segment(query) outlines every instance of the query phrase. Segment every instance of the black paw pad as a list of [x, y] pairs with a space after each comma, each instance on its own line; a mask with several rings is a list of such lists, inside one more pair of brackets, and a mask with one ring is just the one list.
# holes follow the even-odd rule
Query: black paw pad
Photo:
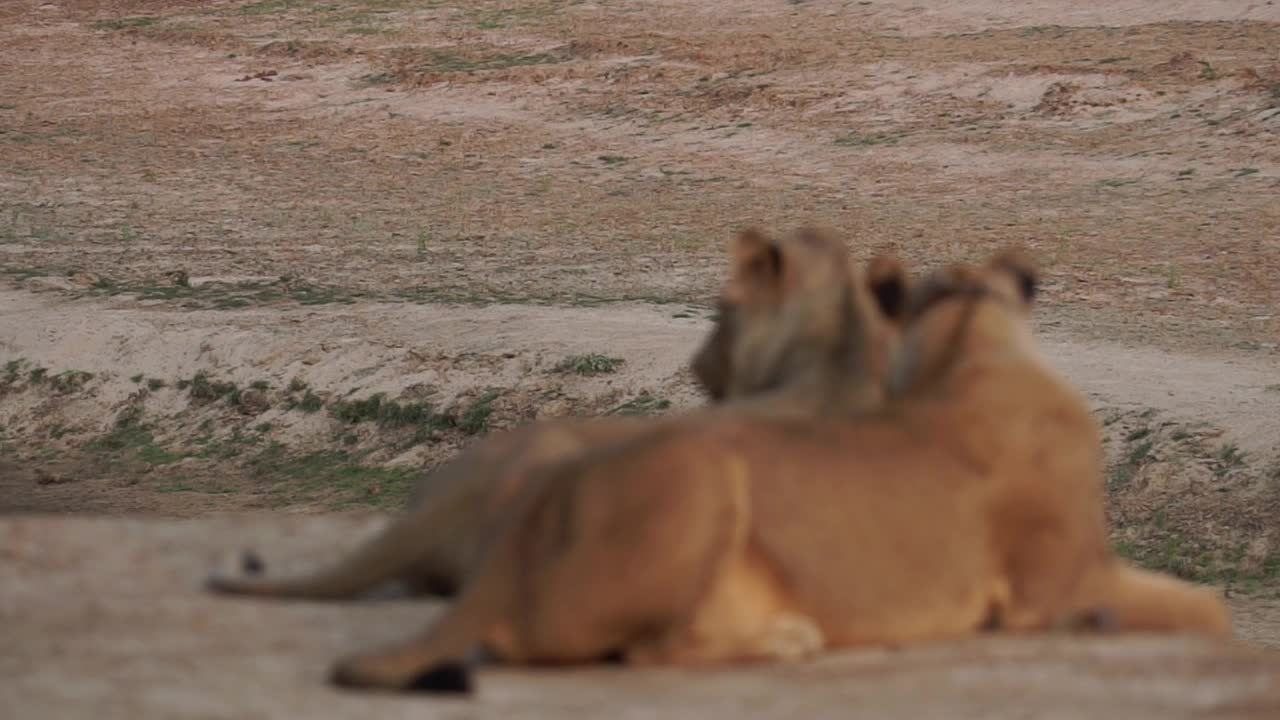
[[416, 677], [409, 685], [407, 689], [423, 692], [443, 694], [473, 694], [473, 687], [470, 668], [463, 663], [451, 662], [438, 665]]

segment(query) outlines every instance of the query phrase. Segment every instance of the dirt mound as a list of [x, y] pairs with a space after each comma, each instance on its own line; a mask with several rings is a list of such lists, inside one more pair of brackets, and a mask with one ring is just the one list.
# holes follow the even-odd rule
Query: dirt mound
[[0, 369], [0, 461], [7, 469], [0, 481], [6, 510], [78, 510], [188, 514], [229, 507], [344, 508], [352, 505], [398, 507], [420, 473], [486, 432], [552, 415], [651, 414], [700, 402], [686, 364], [704, 328], [703, 313], [676, 308], [614, 307], [607, 311], [505, 306], [478, 308], [362, 303], [335, 307], [196, 312], [119, 302], [107, 307], [95, 301], [0, 291], [9, 313], [0, 314], [0, 346], [8, 359]]
[[1280, 463], [1258, 463], [1219, 428], [1165, 419], [1152, 409], [1142, 411], [1110, 412], [1103, 415], [1111, 458], [1108, 481], [1108, 501], [1116, 550], [1148, 566], [1189, 578], [1247, 592], [1265, 588], [1273, 594], [1280, 579]]

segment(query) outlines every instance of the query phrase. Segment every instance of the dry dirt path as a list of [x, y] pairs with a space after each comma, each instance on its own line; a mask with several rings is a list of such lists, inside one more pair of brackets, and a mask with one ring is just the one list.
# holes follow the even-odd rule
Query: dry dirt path
[[490, 672], [481, 676], [478, 700], [468, 702], [339, 693], [322, 683], [327, 666], [339, 654], [394, 638], [429, 619], [431, 608], [400, 601], [342, 605], [273, 603], [217, 598], [199, 592], [198, 581], [225, 549], [245, 542], [271, 547], [276, 566], [314, 562], [337, 537], [372, 530], [371, 521], [347, 516], [209, 518], [197, 521], [31, 517], [0, 520], [0, 624], [5, 640], [0, 649], [0, 716], [96, 720], [133, 720], [137, 718], [562, 718], [762, 718], [795, 717], [984, 719], [1110, 717], [1134, 720], [1192, 718], [1272, 718], [1280, 715], [1280, 655], [1186, 639], [999, 638], [906, 651], [872, 651], [834, 654], [803, 665], [713, 672], [655, 671]]

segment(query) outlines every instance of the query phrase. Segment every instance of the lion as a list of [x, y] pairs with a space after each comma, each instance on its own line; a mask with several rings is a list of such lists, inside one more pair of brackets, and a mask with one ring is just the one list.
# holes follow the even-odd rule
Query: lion
[[[994, 608], [988, 625], [1012, 631], [1039, 631], [1085, 620], [1102, 630], [1140, 632], [1197, 632], [1220, 637], [1231, 636], [1230, 613], [1215, 592], [1135, 567], [1113, 555], [1107, 542], [1103, 472], [1104, 462], [1100, 432], [1084, 398], [1053, 370], [1037, 349], [1028, 323], [1005, 323], [966, 298], [998, 298], [992, 278], [1002, 273], [1013, 279], [1003, 294], [1005, 304], [1018, 297], [1028, 310], [1037, 292], [1038, 274], [1034, 263], [1022, 249], [999, 252], [981, 270], [958, 265], [939, 272], [913, 288], [902, 322], [910, 327], [890, 377], [891, 398], [906, 397], [926, 390], [937, 378], [966, 369], [974, 379], [1004, 386], [979, 403], [975, 381], [964, 395], [951, 396], [970, 411], [952, 418], [972, 422], [976, 431], [958, 456], [976, 461], [985, 454], [1000, 455], [1018, 447], [1027, 460], [1021, 472], [993, 473], [985, 487], [990, 535], [1008, 581], [1008, 596]], [[964, 331], [965, 340], [923, 331], [926, 318], [947, 328], [947, 305], [951, 313], [970, 317], [948, 323], [954, 332]], [[992, 355], [987, 367], [971, 361], [977, 356], [968, 344], [985, 336], [989, 351], [1004, 348]], [[1020, 416], [1036, 419], [1022, 424], [1008, 420]], [[1067, 438], [1048, 444], [1045, 437]]]
[[[1231, 634], [1228, 612], [1214, 594], [1125, 566], [1108, 550], [1102, 507], [1102, 455], [1097, 426], [1083, 398], [1046, 365], [1027, 320], [1037, 285], [1036, 267], [1024, 253], [1011, 248], [979, 266], [958, 264], [941, 270], [910, 293], [901, 350], [891, 367], [890, 401], [869, 412], [857, 406], [808, 417], [702, 412], [543, 468], [512, 504], [455, 603], [418, 636], [388, 648], [342, 658], [332, 669], [331, 682], [347, 687], [468, 691], [467, 661], [477, 649], [500, 661], [516, 663], [584, 663], [612, 657], [629, 664], [700, 665], [804, 658], [827, 649], [939, 642], [997, 629], [1015, 632], [1050, 631], [1062, 618], [1098, 610], [1112, 612], [1116, 629]], [[829, 394], [846, 398], [840, 377], [831, 377]]]
[[[896, 319], [903, 309], [908, 280], [902, 264], [889, 255], [877, 255], [858, 276], [845, 248], [832, 234], [807, 227], [779, 240], [750, 227], [735, 236], [730, 245], [731, 272], [720, 298], [715, 326], [691, 361], [694, 377], [715, 405], [732, 404], [736, 413], [812, 414], [833, 401], [820, 377], [836, 372], [861, 378], [849, 386], [867, 408], [884, 400], [889, 359], [898, 339]], [[570, 418], [545, 421], [486, 437], [426, 477], [416, 488], [407, 511], [387, 528], [330, 567], [306, 575], [279, 578], [254, 576], [261, 562], [246, 554], [243, 575], [212, 575], [205, 585], [214, 592], [303, 599], [347, 599], [399, 579], [412, 593], [451, 596], [476, 560], [495, 520], [535, 468], [570, 457], [589, 448], [619, 442], [667, 422], [668, 418]], [[873, 301], [848, 317], [834, 315], [826, 308], [839, 307], [854, 282], [864, 283]], [[780, 395], [778, 387], [792, 388]]]

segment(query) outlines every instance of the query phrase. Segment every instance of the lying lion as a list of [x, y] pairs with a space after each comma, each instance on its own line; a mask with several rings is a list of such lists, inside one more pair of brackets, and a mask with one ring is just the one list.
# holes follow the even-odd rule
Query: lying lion
[[[777, 415], [814, 413], [829, 405], [875, 407], [884, 399], [889, 357], [898, 339], [897, 319], [907, 288], [903, 268], [887, 255], [876, 258], [866, 270], [865, 279], [856, 275], [843, 245], [827, 234], [805, 228], [781, 240], [752, 229], [741, 232], [731, 243], [731, 275], [722, 293], [716, 325], [692, 361], [695, 377], [715, 403], [735, 399], [734, 412]], [[309, 575], [281, 578], [214, 575], [206, 585], [217, 592], [296, 598], [349, 598], [398, 579], [415, 591], [450, 595], [473, 565], [496, 519], [535, 468], [571, 457], [590, 448], [622, 441], [670, 421], [666, 418], [577, 418], [537, 423], [483, 439], [424, 479], [411, 499], [409, 510], [378, 535], [332, 566]], [[846, 384], [847, 399], [830, 393], [824, 377], [836, 373], [854, 379]], [[871, 300], [856, 306], [845, 302], [845, 296], [856, 292], [859, 297]]]
[[[465, 690], [464, 659], [478, 647], [509, 663], [588, 663], [611, 655], [632, 664], [700, 664], [801, 657], [829, 648], [942, 641], [996, 627], [1016, 631], [1042, 631], [1072, 613], [1107, 610], [1118, 629], [1231, 633], [1227, 611], [1213, 593], [1125, 566], [1108, 552], [1102, 509], [1101, 452], [1096, 425], [1083, 399], [1048, 367], [1037, 349], [1027, 318], [1036, 287], [1036, 270], [1019, 252], [1004, 252], [981, 266], [956, 265], [936, 274], [911, 294], [902, 350], [892, 369], [893, 400], [870, 417], [854, 401], [846, 414], [830, 411], [817, 418], [706, 412], [675, 420], [629, 440], [594, 449], [538, 473], [509, 507], [497, 534], [453, 605], [419, 637], [383, 650], [340, 660], [332, 680], [343, 686]], [[832, 378], [829, 395], [844, 398], [856, 374], [850, 379]], [[847, 313], [858, 313], [855, 293], [848, 295]]]

